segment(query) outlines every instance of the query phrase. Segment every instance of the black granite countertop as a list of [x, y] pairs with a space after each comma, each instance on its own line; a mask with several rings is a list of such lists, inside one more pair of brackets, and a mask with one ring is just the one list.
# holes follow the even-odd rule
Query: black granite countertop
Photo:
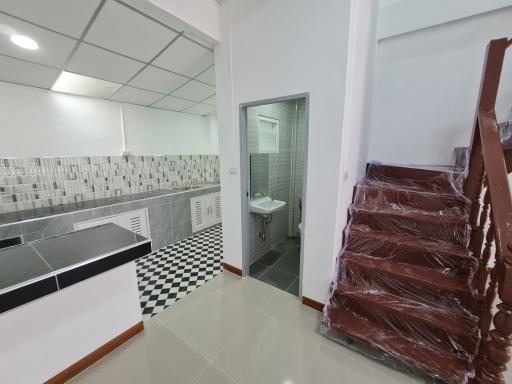
[[151, 249], [150, 240], [114, 224], [110, 223], [40, 240], [0, 250], [0, 313], [31, 301], [136, 259], [150, 253]]
[[205, 183], [197, 187], [186, 189], [162, 190], [144, 192], [140, 193], [123, 195], [105, 198], [51, 206], [6, 213], [0, 214], [0, 225], [4, 225], [29, 220], [67, 213], [76, 212], [82, 210], [97, 208], [151, 198], [160, 196], [191, 192], [219, 186], [221, 184], [215, 183]]

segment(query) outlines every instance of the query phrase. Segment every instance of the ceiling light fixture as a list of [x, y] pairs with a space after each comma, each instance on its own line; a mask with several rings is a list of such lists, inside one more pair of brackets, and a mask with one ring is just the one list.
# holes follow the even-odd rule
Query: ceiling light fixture
[[63, 71], [51, 89], [53, 91], [68, 93], [78, 95], [101, 98], [108, 98], [122, 86], [119, 84], [91, 77]]
[[10, 37], [11, 41], [16, 45], [22, 48], [30, 50], [35, 50], [39, 47], [36, 41], [29, 37], [24, 35], [15, 34]]

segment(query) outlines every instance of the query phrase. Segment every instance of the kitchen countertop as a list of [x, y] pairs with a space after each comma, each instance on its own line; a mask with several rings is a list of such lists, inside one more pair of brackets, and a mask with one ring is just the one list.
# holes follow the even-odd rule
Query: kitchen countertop
[[0, 250], [0, 313], [64, 288], [103, 272], [151, 253], [151, 241], [145, 238], [114, 224], [110, 223], [94, 227], [3, 249]]
[[0, 214], [0, 225], [5, 225], [23, 221], [37, 219], [62, 214], [103, 207], [111, 205], [127, 203], [132, 201], [148, 199], [167, 195], [171, 195], [194, 192], [210, 188], [218, 187], [220, 183], [204, 183], [197, 187], [183, 190], [179, 189], [171, 190], [161, 190], [130, 194], [79, 202], [31, 209], [27, 210], [6, 213]]

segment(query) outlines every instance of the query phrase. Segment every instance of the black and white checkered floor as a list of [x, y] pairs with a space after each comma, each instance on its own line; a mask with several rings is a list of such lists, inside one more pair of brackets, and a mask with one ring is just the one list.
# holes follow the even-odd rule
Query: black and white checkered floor
[[159, 313], [195, 289], [211, 279], [223, 270], [222, 263], [222, 226], [220, 225], [176, 243], [160, 249], [137, 261], [136, 265], [142, 314], [144, 321]]

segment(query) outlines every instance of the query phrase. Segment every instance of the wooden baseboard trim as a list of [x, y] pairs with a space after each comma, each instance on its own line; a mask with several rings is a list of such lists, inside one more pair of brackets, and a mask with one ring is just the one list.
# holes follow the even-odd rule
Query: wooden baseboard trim
[[97, 349], [77, 362], [45, 382], [44, 384], [63, 384], [70, 380], [102, 358], [145, 329], [142, 321], [141, 321]]
[[305, 305], [321, 312], [323, 312], [323, 310], [324, 304], [321, 303], [312, 299], [303, 296], [302, 301], [303, 305]]
[[227, 263], [223, 263], [224, 269], [239, 276], [242, 276], [242, 270]]

